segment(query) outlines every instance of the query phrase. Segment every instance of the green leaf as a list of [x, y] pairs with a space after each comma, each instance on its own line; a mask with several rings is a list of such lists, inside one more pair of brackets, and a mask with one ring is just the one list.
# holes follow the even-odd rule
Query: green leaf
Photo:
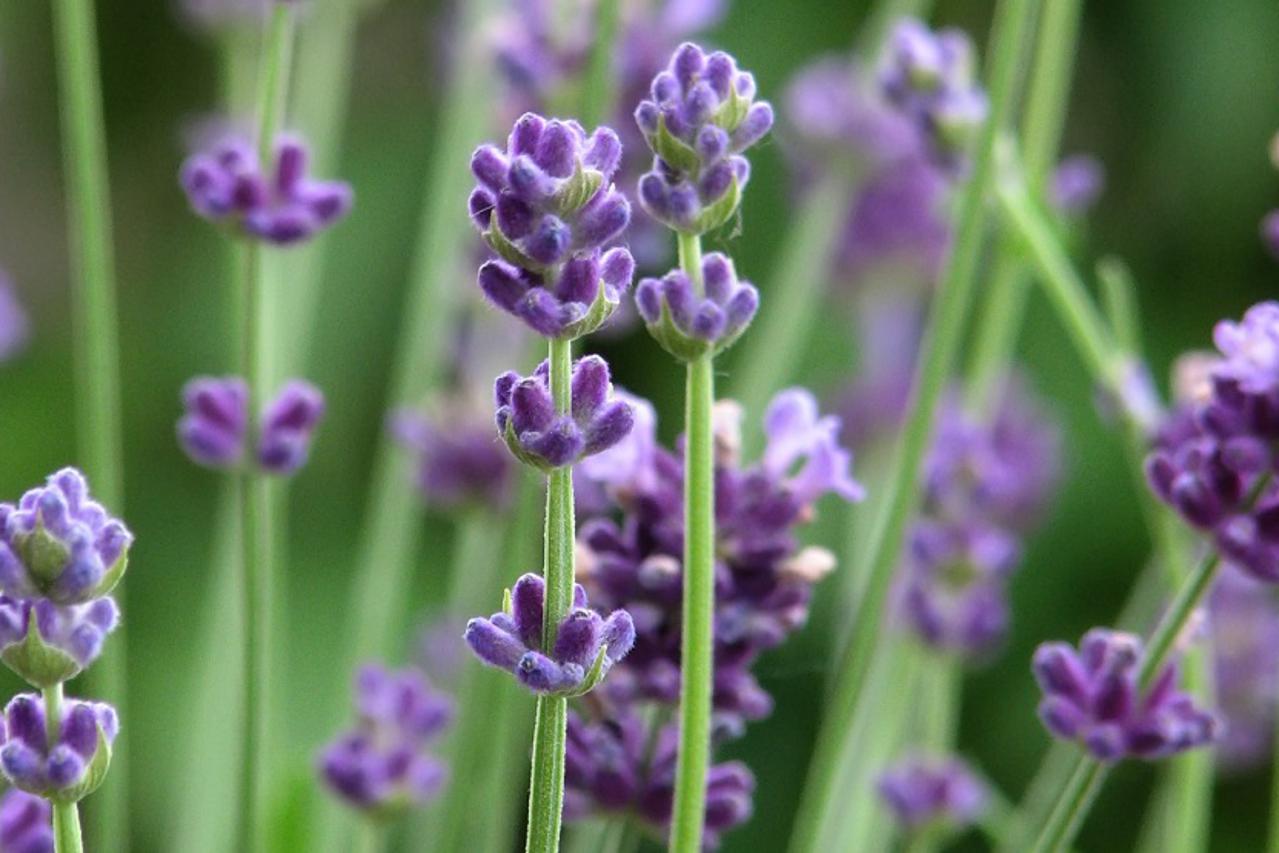
[[127, 569], [128, 557], [127, 549], [105, 572], [102, 579], [92, 594], [91, 598], [100, 598], [111, 593], [121, 580]]
[[693, 148], [672, 134], [666, 125], [664, 116], [659, 115], [657, 132], [654, 141], [655, 149], [660, 157], [668, 164], [675, 169], [692, 174], [696, 172], [700, 166], [701, 162], [699, 157]]

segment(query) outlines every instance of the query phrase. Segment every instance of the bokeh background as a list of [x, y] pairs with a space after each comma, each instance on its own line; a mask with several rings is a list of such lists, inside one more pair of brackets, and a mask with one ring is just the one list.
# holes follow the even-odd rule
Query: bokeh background
[[[125, 587], [129, 656], [130, 797], [138, 850], [172, 850], [171, 830], [183, 776], [202, 771], [185, 763], [184, 734], [199, 651], [227, 641], [206, 626], [218, 578], [213, 568], [219, 477], [190, 465], [173, 440], [181, 385], [190, 375], [229, 369], [228, 278], [217, 234], [189, 213], [175, 179], [191, 131], [216, 103], [217, 57], [208, 39], [185, 22], [171, 0], [99, 3], [99, 23], [121, 306], [127, 505], [124, 516], [138, 537]], [[1128, 260], [1139, 284], [1142, 330], [1155, 375], [1162, 379], [1177, 352], [1208, 344], [1211, 324], [1274, 292], [1277, 268], [1257, 240], [1258, 219], [1279, 201], [1279, 178], [1266, 153], [1279, 119], [1279, 11], [1270, 0], [1127, 0], [1086, 3], [1064, 152], [1087, 151], [1104, 161], [1109, 182], [1080, 246], [1083, 262], [1110, 252]], [[448, 53], [446, 5], [424, 0], [387, 0], [361, 24], [336, 174], [355, 185], [357, 208], [324, 244], [327, 262], [305, 375], [326, 391], [330, 407], [309, 467], [290, 491], [289, 584], [281, 599], [290, 666], [276, 677], [291, 699], [282, 753], [303, 788], [311, 754], [347, 712], [339, 642], [374, 449], [383, 434], [388, 365], [399, 324]], [[1148, 544], [1116, 432], [1096, 413], [1094, 391], [1055, 318], [1036, 292], [1020, 347], [1034, 383], [1065, 426], [1065, 483], [1014, 584], [1015, 631], [1005, 654], [966, 681], [961, 744], [1003, 790], [1018, 796], [1049, 742], [1033, 711], [1038, 696], [1028, 670], [1029, 653], [1042, 638], [1077, 638], [1087, 627], [1112, 620], [1145, 559]], [[33, 317], [34, 339], [25, 355], [0, 367], [0, 496], [11, 500], [55, 468], [74, 460], [72, 346], [55, 72], [48, 3], [0, 3], [0, 259]], [[783, 850], [815, 727], [825, 660], [812, 628], [762, 665], [762, 681], [777, 697], [777, 711], [732, 748], [760, 777], [751, 828], [728, 837], [725, 850]], [[819, 54], [848, 49], [865, 4], [850, 0], [737, 0], [708, 40], [730, 49], [757, 75], [763, 96], [778, 98], [791, 73]], [[747, 278], [766, 283], [790, 214], [790, 186], [780, 146], [768, 143], [757, 154], [740, 237], [721, 240]], [[643, 333], [603, 344], [620, 382], [657, 401], [669, 439], [679, 416], [680, 375]], [[1153, 777], [1148, 767], [1125, 766], [1117, 773], [1080, 840], [1082, 850], [1130, 849]], [[1268, 775], [1261, 771], [1220, 784], [1213, 821], [1215, 850], [1254, 850], [1263, 833]], [[850, 376], [851, 322], [831, 311], [805, 357], [804, 381], [830, 400]], [[450, 549], [448, 526], [423, 514], [426, 545], [416, 564], [417, 592], [405, 611], [427, 614]], [[941, 1], [933, 19], [963, 25], [983, 44], [992, 3]], [[827, 523], [812, 535], [840, 537]], [[6, 674], [5, 696], [19, 688]]]

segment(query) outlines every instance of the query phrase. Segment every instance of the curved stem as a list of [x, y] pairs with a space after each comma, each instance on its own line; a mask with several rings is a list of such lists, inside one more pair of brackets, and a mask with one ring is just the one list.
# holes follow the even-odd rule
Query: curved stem
[[[712, 429], [712, 409], [714, 402], [713, 358], [706, 355], [687, 364], [684, 485], [685, 527], [679, 737], [670, 848], [677, 853], [696, 853], [702, 849], [706, 778], [709, 765], [713, 658], [714, 574], [714, 453]], [[699, 293], [702, 289], [700, 236], [679, 234], [679, 263]]]
[[880, 627], [907, 522], [914, 511], [919, 470], [931, 438], [935, 410], [955, 359], [970, 306], [985, 227], [986, 195], [993, 168], [996, 134], [1008, 116], [1011, 92], [1018, 74], [1035, 3], [1024, 0], [1001, 0], [997, 8], [992, 39], [991, 113], [974, 156], [972, 174], [963, 193], [956, 239], [925, 335], [915, 385], [915, 402], [906, 424], [869, 551], [868, 589], [854, 618], [853, 636], [838, 664], [836, 685], [818, 739], [792, 843], [794, 853], [816, 851], [823, 826], [839, 808], [836, 785], [839, 757], [859, 707], [867, 675], [884, 639]]

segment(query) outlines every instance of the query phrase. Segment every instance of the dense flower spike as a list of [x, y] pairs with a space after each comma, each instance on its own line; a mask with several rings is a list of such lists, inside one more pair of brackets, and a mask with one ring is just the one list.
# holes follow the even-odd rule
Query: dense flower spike
[[448, 510], [471, 506], [499, 508], [508, 502], [513, 471], [510, 456], [493, 433], [490, 422], [472, 423], [460, 418], [429, 417], [415, 410], [403, 410], [392, 415], [391, 430], [395, 437], [416, 456], [416, 482], [425, 502], [430, 506]]
[[632, 428], [634, 415], [629, 404], [613, 396], [607, 363], [601, 357], [592, 355], [578, 360], [573, 366], [571, 381], [572, 409], [567, 415], [557, 415], [549, 384], [549, 364], [544, 360], [531, 377], [524, 378], [511, 371], [499, 376], [495, 384], [497, 431], [514, 455], [523, 462], [545, 471], [574, 464], [582, 458], [606, 450], [621, 441]]
[[1184, 406], [1164, 423], [1146, 465], [1149, 482], [1159, 498], [1174, 507], [1187, 523], [1211, 534], [1222, 554], [1259, 579], [1271, 582], [1279, 581], [1279, 490], [1269, 478], [1275, 466], [1274, 446], [1279, 437], [1279, 303], [1265, 301], [1248, 309], [1241, 323], [1220, 322], [1213, 336], [1222, 357], [1208, 368], [1209, 379], [1199, 399]]
[[950, 165], [961, 164], [969, 142], [986, 119], [988, 104], [986, 96], [975, 81], [972, 45], [965, 33], [957, 29], [947, 29], [935, 33], [919, 20], [908, 18], [900, 21], [889, 36], [885, 62], [880, 74], [880, 84], [885, 96], [919, 124], [930, 140], [935, 154], [941, 162]]
[[49, 801], [17, 789], [9, 789], [0, 800], [0, 849], [9, 853], [54, 853], [55, 845], [52, 823], [52, 811]]
[[904, 760], [886, 770], [879, 778], [878, 792], [899, 823], [909, 830], [916, 831], [932, 825], [959, 828], [969, 825], [980, 817], [988, 805], [988, 793], [985, 786], [964, 761], [954, 757], [930, 758], [915, 756]]
[[305, 143], [295, 136], [281, 135], [275, 142], [275, 162], [264, 168], [250, 143], [240, 138], [227, 138], [189, 157], [182, 166], [180, 180], [192, 209], [206, 220], [222, 223], [252, 238], [283, 246], [303, 242], [342, 219], [352, 207], [353, 195], [349, 185], [339, 181], [321, 181], [308, 177], [309, 154]]
[[759, 304], [758, 291], [748, 282], [738, 280], [732, 261], [724, 254], [712, 252], [702, 258], [700, 283], [694, 283], [684, 271], [675, 269], [661, 279], [648, 278], [641, 281], [636, 290], [636, 305], [651, 334], [671, 355], [684, 360], [693, 360], [706, 354], [717, 355], [733, 344], [753, 320]]
[[[592, 723], [573, 713], [569, 714], [565, 762], [565, 817], [571, 820], [597, 813], [637, 815], [644, 824], [665, 832], [671, 818], [678, 732], [674, 725], [664, 726], [652, 736], [639, 716], [625, 711], [618, 719]], [[743, 762], [726, 762], [710, 766], [707, 778], [707, 803], [703, 833], [703, 849], [718, 848], [721, 834], [746, 822], [752, 814], [755, 779]]]
[[[119, 728], [116, 711], [107, 704], [68, 699], [61, 705], [61, 720], [47, 721], [44, 700], [36, 694], [19, 694], [10, 701], [4, 712], [3, 743], [0, 747], [0, 768], [13, 787], [59, 802], [74, 803], [93, 792], [104, 780], [111, 758], [111, 747]], [[57, 726], [57, 735], [51, 741], [47, 733], [49, 723]]]
[[1224, 722], [1224, 732], [1217, 745], [1217, 753], [1222, 767], [1234, 771], [1255, 767], [1269, 761], [1279, 692], [1279, 670], [1275, 665], [1274, 649], [1279, 648], [1279, 603], [1264, 585], [1233, 568], [1226, 568], [1220, 574], [1210, 595], [1208, 606], [1208, 622], [1213, 660], [1212, 678], [1218, 711]]
[[579, 585], [575, 587], [573, 607], [558, 626], [554, 647], [548, 650], [543, 647], [543, 625], [545, 581], [537, 575], [526, 574], [520, 577], [511, 591], [508, 607], [487, 619], [475, 617], [466, 626], [465, 639], [476, 655], [487, 664], [513, 673], [523, 685], [536, 693], [560, 696], [581, 695], [595, 689], [614, 665], [629, 653], [635, 641], [635, 629], [630, 613], [616, 609], [605, 618], [589, 608], [585, 590]]
[[27, 344], [29, 337], [29, 322], [26, 314], [14, 291], [12, 285], [4, 273], [0, 270], [0, 363], [7, 361], [19, 353]]
[[649, 99], [641, 102], [635, 113], [636, 122], [656, 156], [653, 169], [639, 180], [638, 193], [642, 206], [654, 218], [677, 231], [698, 235], [722, 226], [735, 214], [750, 173], [749, 161], [741, 154], [768, 134], [775, 118], [768, 102], [755, 102], [755, 81], [750, 73], [739, 71], [733, 58], [722, 51], [708, 54], [695, 44], [685, 43], [676, 50], [667, 69], [654, 77]]
[[50, 475], [45, 486], [27, 491], [16, 506], [0, 502], [0, 592], [19, 598], [46, 598], [58, 605], [83, 604], [109, 593], [124, 574], [133, 537], [121, 521], [110, 516], [102, 506], [91, 499], [85, 476], [71, 467]]
[[1034, 674], [1045, 695], [1039, 707], [1040, 717], [1054, 737], [1080, 742], [1098, 761], [1114, 761], [1128, 757], [1155, 759], [1213, 742], [1220, 728], [1216, 716], [1197, 707], [1192, 696], [1177, 690], [1177, 666], [1168, 664], [1144, 690], [1136, 683], [1144, 652], [1141, 639], [1131, 634], [1096, 628], [1084, 636], [1078, 651], [1064, 643], [1046, 643], [1039, 646], [1034, 657]]
[[450, 723], [453, 712], [452, 702], [442, 694], [433, 690], [422, 673], [411, 667], [392, 672], [377, 664], [367, 664], [358, 671], [354, 684], [357, 721], [354, 727], [325, 747], [318, 758], [319, 770], [330, 789], [348, 805], [367, 813], [386, 817], [425, 803], [438, 793], [448, 774], [445, 766], [425, 751], [428, 744]]
[[[186, 412], [176, 425], [179, 443], [192, 461], [209, 468], [232, 469], [244, 464], [248, 392], [245, 381], [238, 377], [196, 377], [183, 388], [183, 399]], [[290, 380], [264, 410], [255, 454], [257, 464], [265, 473], [290, 476], [306, 464], [315, 430], [324, 414], [325, 405], [322, 393], [311, 384], [298, 380]]]
[[118, 625], [119, 617], [117, 606], [111, 597], [103, 597], [85, 604], [60, 606], [46, 599], [18, 599], [0, 594], [0, 657], [8, 667], [34, 686], [48, 687], [71, 679], [88, 667], [101, 653], [105, 639]]
[[1090, 155], [1080, 154], [1065, 158], [1057, 166], [1052, 175], [1049, 190], [1049, 200], [1057, 210], [1069, 216], [1078, 216], [1087, 212], [1096, 202], [1105, 189], [1105, 171], [1100, 161]]

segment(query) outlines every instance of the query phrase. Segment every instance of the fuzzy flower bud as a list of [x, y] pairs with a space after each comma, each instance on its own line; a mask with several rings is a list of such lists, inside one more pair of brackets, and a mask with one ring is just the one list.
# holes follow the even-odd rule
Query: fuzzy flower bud
[[543, 647], [545, 581], [536, 574], [525, 574], [518, 579], [503, 610], [486, 619], [477, 617], [468, 623], [464, 637], [471, 649], [484, 663], [513, 673], [523, 685], [535, 693], [560, 696], [576, 696], [589, 692], [604, 679], [610, 668], [630, 651], [635, 641], [635, 628], [629, 613], [617, 609], [606, 618], [589, 609], [585, 590], [579, 585], [575, 586], [573, 607], [558, 626], [554, 647], [548, 650]]
[[309, 153], [304, 141], [290, 135], [282, 135], [276, 139], [274, 163], [264, 167], [253, 148], [245, 139], [224, 139], [204, 151], [191, 155], [181, 167], [180, 182], [194, 211], [207, 220], [228, 225], [235, 232], [276, 245], [287, 246], [305, 241], [344, 218], [352, 206], [353, 196], [350, 186], [344, 182], [315, 180], [307, 176]]
[[55, 853], [55, 842], [52, 827], [52, 811], [49, 801], [17, 789], [10, 789], [0, 800], [0, 849], [9, 853]]
[[497, 429], [512, 453], [521, 461], [545, 471], [574, 464], [581, 459], [613, 447], [630, 432], [635, 416], [627, 403], [614, 397], [607, 363], [599, 356], [591, 355], [574, 362], [571, 380], [571, 408], [568, 413], [558, 414], [550, 391], [548, 362], [543, 361], [531, 377], [524, 378], [511, 371], [498, 377], [495, 386]]
[[707, 53], [695, 44], [685, 43], [676, 50], [667, 69], [655, 76], [648, 99], [641, 102], [635, 113], [636, 122], [657, 157], [653, 170], [642, 177], [638, 187], [640, 202], [651, 216], [677, 231], [698, 235], [724, 225], [736, 212], [750, 173], [749, 161], [741, 154], [768, 134], [775, 120], [771, 104], [755, 101], [756, 85], [752, 74], [738, 70], [735, 60], [724, 52]]
[[[248, 388], [240, 377], [196, 377], [183, 388], [183, 399], [186, 412], [177, 425], [178, 440], [184, 451], [197, 464], [216, 469], [234, 469], [244, 463], [247, 424]], [[260, 469], [269, 474], [290, 475], [300, 469], [307, 460], [314, 433], [324, 413], [325, 405], [322, 393], [312, 385], [300, 380], [290, 380], [264, 410], [255, 456]]]
[[683, 270], [673, 270], [661, 279], [648, 278], [641, 281], [636, 291], [636, 305], [652, 336], [672, 355], [683, 360], [693, 360], [707, 354], [717, 355], [733, 344], [753, 320], [759, 304], [758, 291], [748, 282], [738, 280], [731, 259], [720, 253], [708, 253], [701, 262], [701, 283], [695, 284]]
[[58, 605], [82, 604], [109, 593], [123, 576], [127, 565], [127, 552], [134, 538], [123, 523], [90, 498], [85, 476], [71, 467], [49, 476], [46, 486], [29, 490], [16, 505], [0, 503], [0, 591], [19, 598], [46, 598]]
[[[118, 720], [115, 710], [108, 704], [68, 699], [61, 705], [61, 720], [47, 721], [44, 700], [36, 694], [19, 694], [10, 701], [4, 712], [3, 742], [0, 746], [0, 768], [13, 787], [60, 803], [75, 803], [94, 791], [104, 780], [111, 758], [111, 746], [118, 732]], [[50, 743], [47, 726], [52, 723], [58, 726], [56, 737]]]
[[412, 667], [393, 672], [373, 663], [359, 669], [354, 684], [358, 723], [326, 747], [318, 757], [319, 770], [330, 789], [347, 804], [371, 815], [390, 816], [423, 804], [436, 795], [447, 777], [447, 767], [426, 752], [426, 746], [450, 723], [453, 713], [452, 703], [443, 695], [433, 690], [423, 674]]
[[480, 268], [477, 279], [486, 297], [497, 307], [518, 318], [540, 335], [548, 338], [575, 339], [596, 330], [608, 320], [620, 304], [621, 296], [629, 289], [634, 273], [634, 260], [625, 248], [614, 248], [605, 252], [595, 251], [576, 256], [554, 270], [536, 272], [499, 260], [486, 261]]
[[1079, 216], [1084, 214], [1097, 202], [1105, 187], [1105, 171], [1100, 161], [1090, 155], [1080, 154], [1064, 158], [1052, 173], [1049, 191], [1050, 202], [1057, 210], [1069, 216]]
[[19, 353], [26, 345], [29, 338], [29, 321], [7, 277], [0, 270], [0, 363], [5, 362]]
[[954, 829], [965, 827], [980, 817], [989, 802], [986, 788], [964, 761], [957, 758], [931, 759], [916, 756], [909, 758], [891, 767], [880, 776], [878, 787], [881, 798], [902, 825], [912, 831], [939, 824]]
[[1128, 757], [1156, 759], [1215, 741], [1220, 727], [1216, 716], [1197, 707], [1193, 697], [1176, 689], [1177, 671], [1174, 665], [1166, 665], [1147, 688], [1140, 688], [1137, 679], [1144, 653], [1142, 641], [1134, 635], [1096, 628], [1084, 636], [1078, 651], [1064, 643], [1046, 643], [1039, 646], [1034, 657], [1034, 675], [1045, 695], [1038, 709], [1043, 723], [1055, 737], [1079, 742], [1099, 761], [1114, 761]]
[[118, 609], [112, 597], [104, 597], [82, 605], [59, 606], [46, 599], [17, 599], [0, 594], [0, 660], [32, 685], [43, 688], [71, 679], [88, 667], [100, 654], [106, 637], [117, 627], [119, 619]]

